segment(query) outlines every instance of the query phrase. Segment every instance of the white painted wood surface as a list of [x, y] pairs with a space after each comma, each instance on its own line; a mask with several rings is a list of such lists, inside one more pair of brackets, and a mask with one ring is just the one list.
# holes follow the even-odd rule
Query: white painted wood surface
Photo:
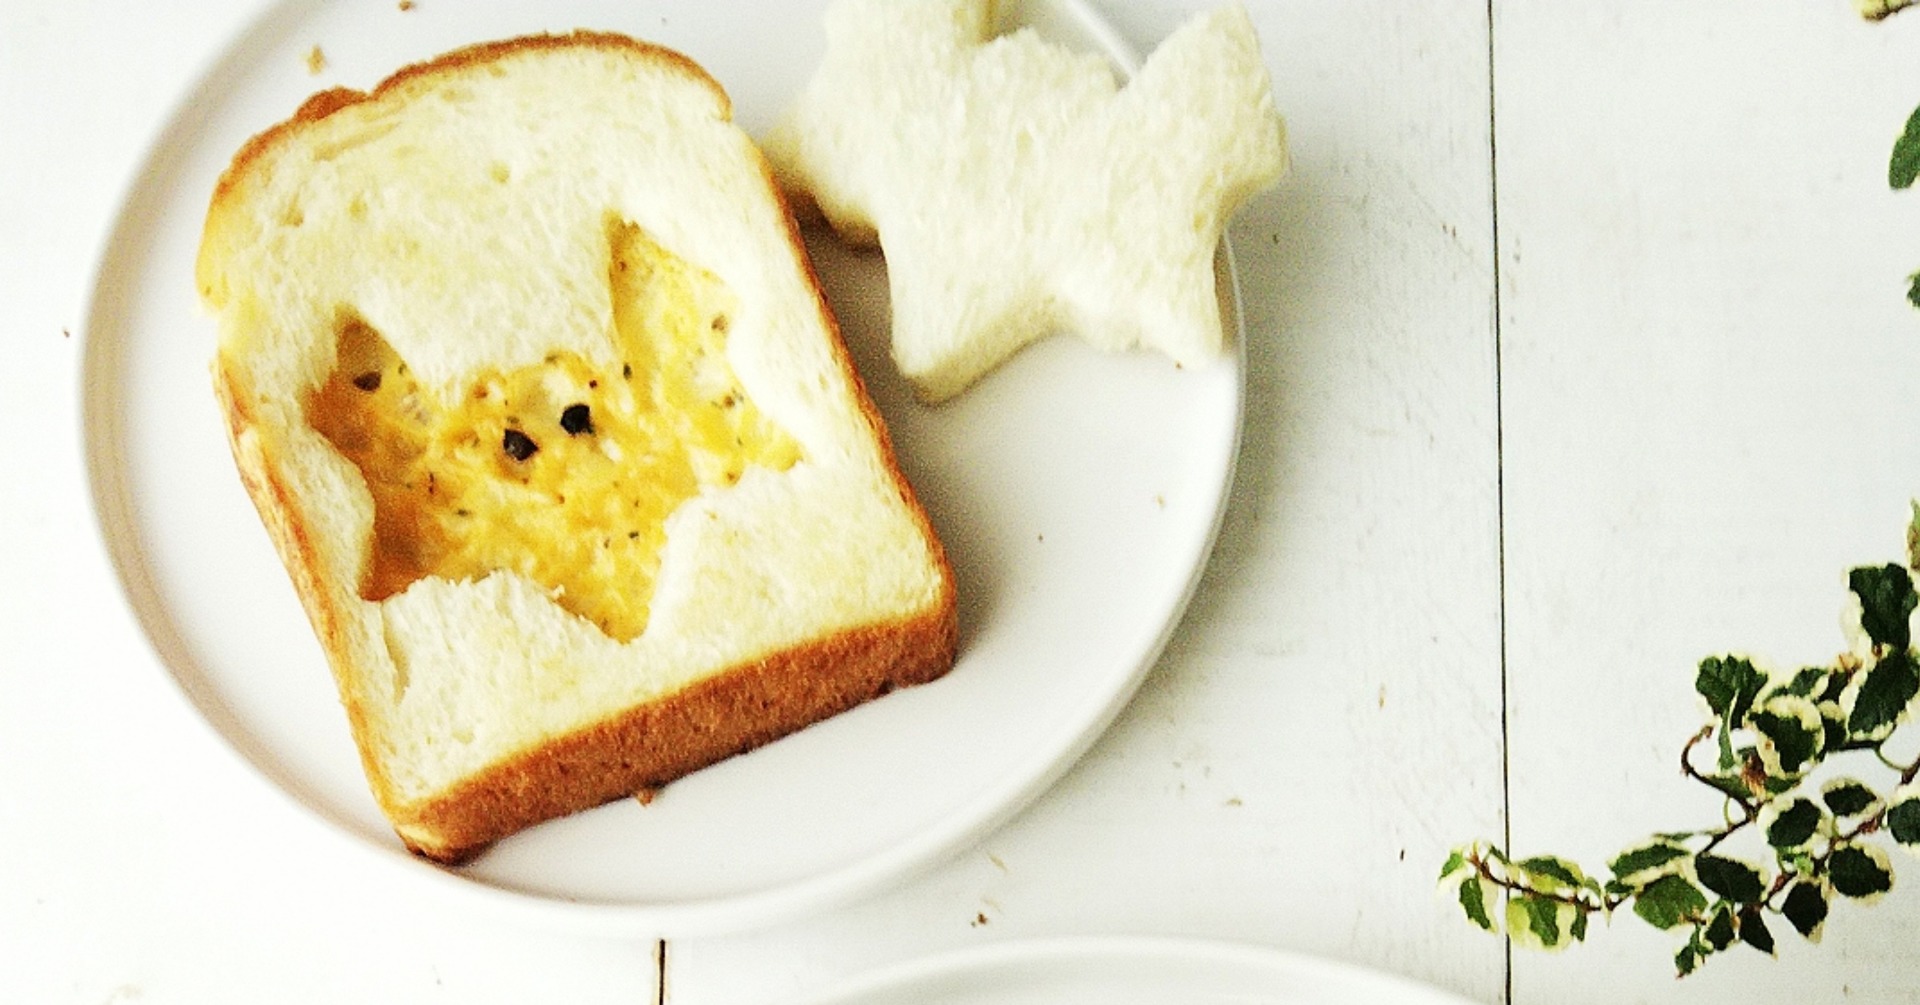
[[[1650, 832], [1716, 825], [1720, 801], [1676, 771], [1682, 744], [1705, 720], [1691, 687], [1701, 657], [1736, 649], [1791, 667], [1828, 660], [1845, 646], [1839, 623], [1850, 566], [1900, 560], [1909, 502], [1920, 485], [1920, 315], [1904, 302], [1905, 277], [1920, 266], [1920, 194], [1891, 192], [1885, 177], [1891, 144], [1920, 97], [1920, 18], [1866, 25], [1840, 3], [1773, 5], [1641, 1], [1586, 5], [1495, 4], [1511, 814], [1516, 853], [1560, 851], [1595, 865]], [[1564, 955], [1515, 954], [1515, 1002], [1914, 1002], [1920, 978], [1908, 941], [1920, 910], [1912, 859], [1896, 856], [1897, 888], [1876, 906], [1837, 904], [1818, 948], [1778, 924], [1779, 962], [1741, 948], [1679, 982], [1664, 965], [1679, 943], [1626, 915]], [[1869, 760], [1848, 769], [1866, 780], [1890, 777]]]
[[[1355, 962], [1490, 1000], [1560, 1002], [1914, 1000], [1920, 969], [1903, 936], [1920, 918], [1913, 878], [1876, 906], [1840, 906], [1816, 949], [1783, 932], [1780, 960], [1735, 952], [1682, 983], [1670, 978], [1672, 939], [1624, 917], [1564, 955], [1517, 954], [1465, 925], [1432, 883], [1447, 846], [1511, 829], [1516, 852], [1560, 851], [1593, 863], [1649, 830], [1709, 823], [1717, 807], [1674, 772], [1680, 745], [1700, 722], [1689, 685], [1701, 655], [1742, 648], [1791, 664], [1832, 655], [1848, 565], [1896, 557], [1920, 454], [1920, 316], [1902, 302], [1906, 274], [1920, 267], [1920, 195], [1886, 190], [1885, 152], [1920, 93], [1920, 13], [1868, 27], [1839, 1], [1756, 10], [1730, 0], [1569, 5], [1252, 2], [1296, 155], [1294, 173], [1235, 223], [1249, 327], [1248, 431], [1222, 538], [1186, 622], [1122, 719], [1056, 787], [999, 833], [885, 895], [768, 931], [667, 943], [664, 998], [679, 1005], [768, 1002], [923, 953], [1023, 937], [1127, 932], [1222, 937]], [[408, 898], [233, 761], [154, 669], [93, 542], [76, 441], [77, 332], [93, 255], [144, 146], [191, 76], [256, 9], [253, 0], [31, 3], [0, 5], [0, 325], [13, 356], [0, 373], [0, 427], [12, 432], [14, 463], [0, 490], [0, 999], [50, 1002], [655, 1001], [662, 996], [655, 943], [581, 938]], [[1204, 0], [1098, 1], [1126, 37], [1147, 49]]]

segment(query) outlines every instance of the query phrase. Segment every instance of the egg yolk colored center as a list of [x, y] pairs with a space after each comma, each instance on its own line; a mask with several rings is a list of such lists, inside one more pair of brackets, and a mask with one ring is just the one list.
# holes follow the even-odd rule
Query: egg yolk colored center
[[801, 458], [799, 446], [748, 400], [726, 359], [725, 345], [735, 299], [717, 277], [678, 258], [630, 223], [612, 226], [610, 268], [616, 366], [598, 367], [572, 353], [554, 353], [536, 365], [474, 374], [454, 401], [445, 401], [411, 376], [407, 365], [372, 326], [350, 317], [339, 326], [336, 370], [307, 403], [309, 422], [361, 471], [374, 499], [374, 527], [359, 593], [369, 601], [385, 600], [427, 575], [468, 581], [498, 570], [517, 571], [545, 589], [556, 602], [622, 642], [639, 636], [646, 626], [669, 514], [706, 487], [732, 485], [752, 464], [783, 471]]

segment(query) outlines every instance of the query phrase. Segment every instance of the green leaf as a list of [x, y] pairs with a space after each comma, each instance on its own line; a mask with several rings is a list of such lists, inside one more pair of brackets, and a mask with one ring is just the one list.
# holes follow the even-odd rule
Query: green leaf
[[1764, 895], [1765, 883], [1758, 870], [1738, 860], [1702, 853], [1695, 860], [1696, 874], [1702, 886], [1727, 900], [1743, 903], [1758, 901]]
[[1874, 898], [1890, 890], [1893, 882], [1893, 874], [1884, 852], [1879, 848], [1867, 845], [1851, 844], [1835, 847], [1827, 861], [1828, 877], [1835, 891], [1850, 898]]
[[1862, 567], [1852, 570], [1849, 575], [1849, 589], [1858, 596], [1862, 606], [1861, 627], [1875, 644], [1899, 650], [1907, 649], [1911, 641], [1909, 617], [1920, 603], [1908, 571], [1900, 565], [1890, 563], [1880, 567]]
[[1850, 778], [1837, 778], [1828, 782], [1823, 789], [1822, 798], [1828, 809], [1837, 817], [1851, 817], [1864, 813], [1879, 800], [1877, 794], [1863, 783]]
[[1775, 689], [1775, 694], [1787, 694], [1817, 700], [1825, 696], [1825, 692], [1834, 672], [1831, 668], [1821, 667], [1808, 667], [1802, 669], [1786, 682]]
[[1609, 863], [1609, 869], [1616, 878], [1624, 882], [1632, 878], [1684, 858], [1691, 854], [1683, 847], [1661, 839], [1624, 851]]
[[1712, 787], [1737, 800], [1747, 800], [1754, 797], [1754, 792], [1743, 776], [1736, 774], [1703, 776], [1703, 780]]
[[1762, 916], [1759, 905], [1751, 905], [1740, 913], [1738, 920], [1738, 933], [1741, 941], [1764, 953], [1772, 956], [1775, 952], [1775, 941]]
[[1768, 741], [1761, 747], [1762, 759], [1770, 774], [1782, 777], [1797, 777], [1811, 768], [1824, 751], [1825, 735], [1820, 712], [1810, 699], [1793, 695], [1777, 695], [1761, 703], [1748, 717], [1753, 729]]
[[1810, 882], [1799, 882], [1789, 888], [1782, 904], [1781, 912], [1798, 933], [1810, 941], [1818, 943], [1829, 908], [1827, 898], [1818, 884]]
[[1889, 162], [1888, 177], [1890, 186], [1897, 191], [1911, 186], [1920, 174], [1920, 108], [1909, 116], [1902, 134], [1896, 139]]
[[1716, 951], [1724, 950], [1732, 944], [1736, 937], [1733, 911], [1729, 905], [1723, 903], [1717, 906], [1703, 932], [1704, 940]]
[[[1821, 712], [1824, 736], [1822, 747], [1828, 751], [1837, 751], [1843, 748], [1848, 739], [1846, 716], [1837, 700], [1823, 700], [1818, 706]], [[1844, 680], [1840, 675], [1836, 675], [1836, 682]]]
[[1563, 892], [1581, 887], [1585, 881], [1585, 877], [1574, 863], [1551, 856], [1537, 856], [1517, 862], [1515, 866], [1533, 881], [1530, 885], [1545, 892]]
[[1871, 735], [1895, 722], [1920, 690], [1920, 669], [1908, 653], [1903, 650], [1889, 653], [1866, 672], [1848, 720], [1848, 731], [1855, 736]]
[[1702, 955], [1691, 940], [1676, 953], [1675, 962], [1677, 976], [1686, 977], [1695, 971]]
[[1455, 849], [1449, 855], [1444, 864], [1440, 873], [1439, 880], [1444, 882], [1469, 865], [1469, 861], [1463, 849]]
[[1540, 896], [1522, 895], [1509, 898], [1507, 910], [1508, 932], [1515, 942], [1523, 947], [1550, 950], [1566, 947], [1571, 920], [1580, 914], [1579, 909], [1570, 904]]
[[1767, 813], [1772, 819], [1765, 821], [1765, 833], [1768, 844], [1777, 849], [1788, 849], [1802, 847], [1812, 839], [1825, 815], [1817, 805], [1807, 798], [1797, 798], [1790, 801], [1783, 807], [1770, 806]]
[[1694, 919], [1707, 907], [1707, 900], [1703, 893], [1683, 876], [1669, 874], [1644, 887], [1634, 898], [1633, 912], [1654, 927], [1664, 930], [1671, 929]]
[[1559, 919], [1561, 905], [1557, 902], [1543, 898], [1525, 897], [1521, 901], [1529, 916], [1529, 930], [1540, 939], [1542, 946], [1553, 947], [1560, 945], [1562, 940], [1562, 930]]
[[1487, 883], [1477, 875], [1461, 885], [1459, 892], [1459, 902], [1467, 918], [1472, 922], [1488, 932], [1497, 932], [1496, 924], [1487, 908]]
[[1888, 833], [1900, 844], [1909, 846], [1920, 845], [1920, 791], [1909, 790], [1905, 792], [1896, 791], [1893, 802], [1888, 806], [1883, 817], [1883, 824]]
[[1908, 277], [1909, 287], [1907, 294], [1907, 298], [1910, 304], [1916, 308], [1920, 308], [1920, 272], [1915, 272]]
[[[1705, 935], [1709, 920], [1703, 919], [1694, 925], [1682, 953], [1691, 953], [1687, 968], [1677, 975], [1684, 978], [1694, 970], [1710, 956], [1718, 950], [1710, 944]], [[1678, 955], [1676, 959], [1677, 967], [1682, 961]]]
[[1748, 660], [1738, 656], [1707, 657], [1699, 665], [1695, 684], [1696, 690], [1705, 700], [1715, 716], [1725, 721], [1730, 728], [1739, 726], [1753, 700], [1767, 683], [1767, 677]]
[[1589, 912], [1583, 909], [1577, 909], [1569, 927], [1569, 931], [1574, 940], [1584, 942], [1586, 937]]

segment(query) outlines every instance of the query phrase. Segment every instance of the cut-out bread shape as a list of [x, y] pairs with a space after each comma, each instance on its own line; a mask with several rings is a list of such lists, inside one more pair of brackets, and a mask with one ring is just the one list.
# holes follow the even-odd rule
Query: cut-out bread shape
[[882, 247], [890, 278], [893, 360], [924, 400], [939, 401], [959, 392], [1028, 343], [1055, 330], [1069, 331], [1104, 349], [1156, 348], [1185, 366], [1219, 357], [1224, 340], [1213, 258], [1227, 220], [1249, 197], [1278, 180], [1287, 165], [1284, 130], [1250, 20], [1243, 8], [1229, 7], [1196, 16], [1163, 42], [1123, 88], [1104, 58], [1052, 44], [1028, 28], [994, 38], [990, 0], [837, 0], [826, 13], [826, 58], [787, 114], [766, 134], [765, 147], [785, 187], [812, 201], [843, 239]]
[[241, 149], [213, 192], [196, 269], [201, 296], [220, 326], [213, 370], [240, 475], [282, 558], [331, 667], [373, 793], [408, 848], [454, 863], [527, 826], [660, 785], [887, 692], [946, 673], [956, 649], [954, 590], [949, 566], [852, 366], [768, 168], [714, 81], [682, 55], [619, 35], [528, 36], [472, 47], [402, 70], [369, 92], [327, 91]]

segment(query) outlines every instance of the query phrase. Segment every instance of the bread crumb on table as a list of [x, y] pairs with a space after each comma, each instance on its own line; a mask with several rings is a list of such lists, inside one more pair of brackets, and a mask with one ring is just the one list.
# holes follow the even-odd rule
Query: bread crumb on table
[[398, 0], [397, 6], [399, 11], [404, 12], [411, 11], [415, 5], [413, 0]]
[[320, 45], [316, 44], [311, 47], [305, 58], [307, 69], [310, 74], [319, 74], [327, 65], [326, 57]]

